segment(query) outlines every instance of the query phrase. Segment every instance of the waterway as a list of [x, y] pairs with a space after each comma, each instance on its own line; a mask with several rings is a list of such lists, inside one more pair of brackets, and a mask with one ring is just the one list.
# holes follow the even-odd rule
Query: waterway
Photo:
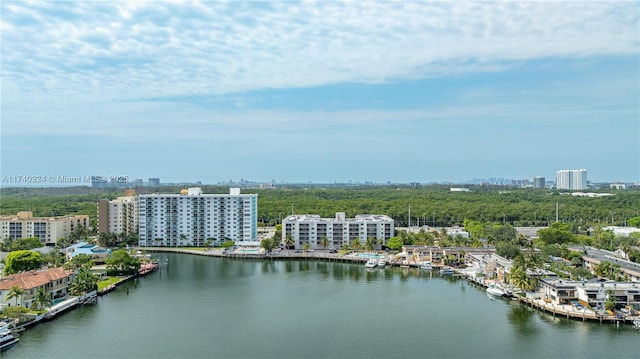
[[437, 274], [416, 269], [391, 268], [368, 270], [363, 265], [327, 262], [295, 261], [246, 261], [176, 254], [156, 254], [162, 263], [160, 271], [125, 285], [98, 300], [97, 304], [78, 308], [23, 332], [19, 344], [2, 353], [2, 359], [18, 358], [440, 358], [638, 358], [640, 351], [640, 332], [627, 325], [617, 330], [613, 324], [586, 323], [559, 318], [539, 312], [514, 301], [490, 299], [481, 288], [474, 287], [463, 279], [443, 278]]

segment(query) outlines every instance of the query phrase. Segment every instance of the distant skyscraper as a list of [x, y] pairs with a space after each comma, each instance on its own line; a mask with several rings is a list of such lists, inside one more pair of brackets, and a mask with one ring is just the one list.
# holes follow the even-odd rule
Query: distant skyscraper
[[533, 187], [536, 188], [540, 189], [541, 188], [545, 188], [546, 183], [545, 182], [545, 177], [539, 176], [535, 176], [533, 182]]
[[160, 186], [160, 179], [158, 178], [149, 178], [148, 181], [148, 185], [152, 187], [155, 187]]
[[557, 171], [556, 178], [556, 186], [558, 189], [579, 190], [583, 190], [587, 188], [587, 173], [586, 169], [579, 169], [577, 170], [561, 170]]

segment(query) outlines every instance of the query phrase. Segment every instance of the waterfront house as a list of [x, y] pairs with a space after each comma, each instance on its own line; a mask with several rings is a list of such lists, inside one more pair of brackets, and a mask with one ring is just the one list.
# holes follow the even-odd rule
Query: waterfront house
[[66, 256], [68, 260], [80, 254], [84, 254], [89, 256], [94, 262], [104, 262], [110, 253], [111, 251], [97, 245], [84, 242], [80, 242], [70, 246], [65, 249]]
[[[68, 287], [74, 275], [74, 272], [65, 270], [61, 267], [37, 270], [5, 276], [0, 282], [0, 304], [3, 307], [15, 305], [26, 307], [31, 307], [35, 296], [37, 292], [40, 288], [44, 288], [46, 294], [53, 300], [64, 297], [68, 294]], [[14, 286], [23, 289], [26, 293], [20, 298], [11, 299], [7, 301], [6, 298], [9, 292]]]
[[606, 261], [619, 266], [619, 275], [626, 280], [632, 282], [640, 282], [640, 264], [621, 258], [614, 252], [590, 247], [585, 247], [583, 257], [585, 267], [592, 271], [599, 264], [604, 261]]
[[457, 263], [460, 264], [465, 261], [466, 256], [473, 254], [479, 255], [488, 254], [495, 252], [495, 248], [483, 248], [461, 247], [445, 247], [416, 245], [404, 245], [402, 248], [402, 252], [406, 254], [406, 256], [409, 261], [419, 263], [419, 262], [430, 261], [435, 265], [453, 264]]
[[610, 292], [616, 297], [617, 308], [622, 308], [628, 306], [638, 310], [640, 309], [640, 283], [630, 282], [620, 282], [596, 280], [586, 281], [575, 281], [555, 279], [541, 279], [540, 285], [543, 298], [557, 305], [563, 305], [575, 303], [579, 303], [587, 307], [603, 309]]

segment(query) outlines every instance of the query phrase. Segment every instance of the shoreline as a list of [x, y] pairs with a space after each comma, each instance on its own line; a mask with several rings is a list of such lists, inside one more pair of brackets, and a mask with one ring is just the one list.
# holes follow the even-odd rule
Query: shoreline
[[[135, 247], [139, 250], [157, 253], [174, 253], [196, 255], [210, 257], [237, 259], [272, 260], [318, 260], [360, 264], [366, 263], [368, 258], [348, 254], [342, 255], [336, 253], [310, 252], [297, 253], [289, 251], [286, 253], [227, 253], [223, 250], [217, 249], [207, 251], [178, 248], [156, 247]], [[566, 305], [555, 305], [551, 303], [547, 303], [541, 299], [537, 299], [527, 298], [525, 295], [514, 293], [512, 298], [523, 304], [531, 307], [543, 312], [568, 319], [586, 322], [598, 322], [601, 324], [605, 322], [615, 323], [618, 328], [621, 323], [624, 325], [634, 325], [634, 320], [639, 320], [636, 318], [621, 318], [611, 315], [598, 313], [585, 309], [581, 311], [571, 308]], [[469, 275], [456, 268], [452, 268], [455, 272], [455, 276], [467, 280], [468, 283], [478, 285], [484, 288], [488, 287], [487, 283], [473, 278]], [[400, 260], [387, 263], [388, 266], [402, 267], [403, 265]], [[419, 264], [410, 261], [409, 266], [417, 268]], [[434, 265], [434, 270], [439, 267]]]

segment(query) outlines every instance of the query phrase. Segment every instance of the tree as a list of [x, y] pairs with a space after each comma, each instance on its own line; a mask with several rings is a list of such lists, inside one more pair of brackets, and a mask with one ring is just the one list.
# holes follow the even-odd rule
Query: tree
[[139, 269], [141, 265], [139, 260], [130, 256], [130, 254], [124, 249], [120, 249], [111, 253], [111, 254], [106, 260], [106, 264], [108, 272], [114, 273], [120, 275], [128, 275], [135, 274]]
[[606, 277], [610, 279], [617, 280], [620, 267], [618, 264], [615, 264], [608, 261], [602, 261], [594, 267], [594, 272], [600, 277]]
[[310, 248], [310, 247], [309, 243], [305, 242], [303, 245], [303, 251], [307, 252]]
[[500, 256], [504, 257], [508, 259], [512, 259], [519, 255], [521, 252], [520, 248], [516, 245], [508, 242], [501, 242], [496, 245], [496, 254]]
[[70, 293], [73, 295], [78, 296], [97, 289], [98, 277], [94, 274], [86, 267], [80, 267], [76, 275], [72, 280], [69, 286]]
[[31, 237], [27, 238], [22, 238], [16, 239], [11, 242], [10, 251], [22, 250], [26, 250], [43, 247], [44, 245], [38, 237]]
[[355, 250], [357, 250], [361, 248], [361, 246], [360, 239], [356, 237], [350, 243], [351, 247]]
[[527, 275], [526, 270], [523, 266], [517, 266], [514, 264], [511, 269], [507, 277], [510, 283], [514, 285], [523, 291], [531, 291], [535, 289], [535, 280]]
[[266, 238], [261, 241], [261, 247], [265, 249], [267, 253], [272, 251], [276, 246], [276, 241], [272, 238]]
[[41, 256], [38, 252], [27, 250], [21, 250], [17, 251], [10, 252], [7, 256], [5, 260], [5, 266], [4, 273], [9, 274], [18, 273], [41, 268], [42, 264], [42, 260]]
[[365, 249], [369, 251], [370, 251], [374, 250], [375, 246], [375, 239], [372, 237], [368, 237], [365, 244]]
[[5, 299], [7, 301], [11, 300], [12, 298], [15, 299], [15, 306], [17, 306], [17, 299], [20, 298], [20, 302], [22, 303], [22, 299], [24, 294], [26, 294], [25, 290], [17, 286], [13, 286], [9, 291], [6, 296]]
[[387, 242], [387, 247], [393, 250], [399, 250], [402, 248], [403, 244], [402, 238], [397, 236], [393, 237], [391, 237]]
[[294, 246], [295, 242], [291, 234], [286, 234], [285, 239], [285, 245], [287, 248], [288, 249], [292, 248]]
[[568, 224], [564, 223], [557, 222], [552, 224], [549, 228], [542, 229], [538, 231], [539, 238], [547, 244], [558, 243], [558, 244], [569, 243], [573, 242], [575, 239], [575, 235], [571, 232], [571, 228]]
[[86, 254], [82, 253], [73, 257], [68, 261], [63, 266], [65, 270], [68, 270], [75, 271], [80, 268], [85, 267], [89, 268], [91, 267], [93, 263], [91, 257]]
[[613, 291], [611, 290], [607, 290], [607, 298], [605, 302], [605, 309], [612, 311], [616, 308], [617, 304], [617, 300]]
[[40, 287], [36, 293], [33, 300], [32, 305], [32, 309], [40, 309], [40, 310], [49, 308], [51, 307], [53, 302], [52, 301], [49, 295], [45, 292], [44, 287]]
[[320, 241], [320, 243], [323, 247], [323, 248], [327, 249], [325, 248], [329, 245], [329, 241], [327, 237], [325, 236], [323, 236]]

